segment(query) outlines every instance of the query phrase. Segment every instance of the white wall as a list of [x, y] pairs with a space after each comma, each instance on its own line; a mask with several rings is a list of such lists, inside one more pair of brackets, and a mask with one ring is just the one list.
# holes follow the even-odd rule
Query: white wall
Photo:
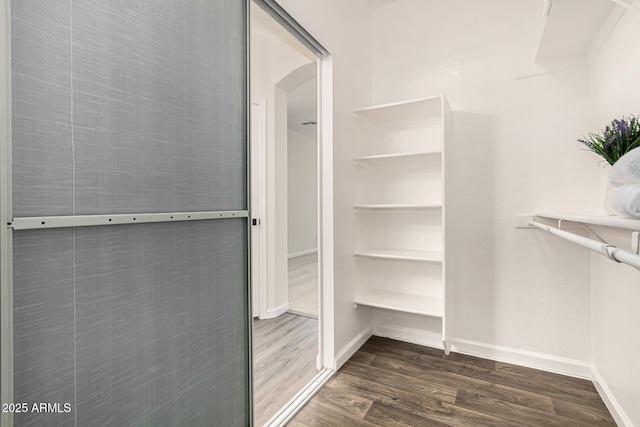
[[317, 201], [317, 147], [316, 140], [289, 128], [287, 141], [288, 145], [288, 248], [289, 256], [312, 251], [317, 249], [318, 212]]
[[287, 75], [294, 70], [312, 61], [278, 37], [261, 31], [252, 31], [252, 41], [251, 58], [252, 64], [251, 87], [253, 100], [265, 100], [267, 112], [266, 175], [267, 175], [266, 194], [267, 205], [262, 224], [266, 227], [267, 239], [267, 317], [285, 309], [288, 302], [288, 289], [287, 192], [287, 118], [286, 91], [275, 86]]
[[370, 104], [371, 91], [371, 12], [365, 0], [282, 0], [278, 2], [332, 54], [333, 70], [334, 176], [334, 234], [335, 238], [334, 259], [334, 316], [335, 328], [334, 343], [335, 353], [339, 353], [351, 340], [371, 323], [371, 314], [365, 310], [354, 309], [353, 302], [355, 277], [354, 248], [354, 221], [353, 198], [354, 192], [353, 141], [357, 134], [353, 117], [353, 110]]
[[534, 230], [515, 229], [514, 214], [541, 211], [584, 211], [592, 207], [590, 182], [592, 159], [575, 141], [588, 129], [587, 110], [587, 73], [585, 67], [524, 79], [516, 79], [515, 69], [533, 62], [536, 40], [542, 27], [541, 2], [518, 0], [487, 0], [480, 2], [464, 0], [402, 0], [374, 10], [372, 31], [373, 101], [377, 104], [445, 93], [453, 110], [453, 140], [449, 151], [453, 158], [453, 198], [448, 201], [448, 209], [454, 212], [448, 227], [453, 236], [453, 245], [447, 255], [455, 264], [454, 342], [464, 340], [466, 349], [490, 356], [499, 346], [504, 354], [534, 353], [527, 363], [553, 369], [545, 362], [563, 360], [584, 374], [591, 355], [590, 328], [589, 255], [586, 251]]
[[[616, 264], [594, 253], [591, 257], [592, 301], [592, 363], [596, 371], [623, 413], [627, 415], [627, 425], [640, 425], [640, 358], [640, 336], [637, 329], [640, 324], [640, 272], [630, 267]], [[615, 118], [631, 115], [640, 115], [640, 13], [628, 11], [593, 61], [589, 69], [590, 120], [591, 130], [596, 131]], [[629, 249], [630, 233], [599, 229], [597, 231], [611, 243]], [[606, 180], [605, 170], [592, 165], [591, 170], [603, 184]]]

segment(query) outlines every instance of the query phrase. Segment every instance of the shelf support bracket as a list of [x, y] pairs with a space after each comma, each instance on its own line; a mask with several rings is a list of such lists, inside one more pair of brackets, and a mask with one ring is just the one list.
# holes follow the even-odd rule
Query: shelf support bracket
[[615, 257], [615, 253], [618, 248], [612, 245], [603, 245], [603, 251], [604, 255], [608, 257], [611, 260], [617, 263], [621, 263], [622, 262]]
[[636, 254], [640, 254], [640, 232], [635, 230], [632, 234], [631, 251]]
[[533, 228], [533, 226], [529, 225], [529, 221], [531, 221], [535, 220], [535, 215], [527, 214], [516, 214], [515, 218], [516, 220], [516, 228]]

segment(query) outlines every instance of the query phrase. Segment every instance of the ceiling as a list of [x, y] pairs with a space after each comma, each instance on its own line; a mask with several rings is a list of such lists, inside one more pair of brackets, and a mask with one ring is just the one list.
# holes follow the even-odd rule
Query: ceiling
[[[549, 16], [545, 20], [536, 58], [536, 62], [556, 59], [562, 57], [583, 54], [588, 50], [614, 8], [615, 4], [609, 0], [552, 0]], [[541, 0], [541, 11], [543, 3]]]

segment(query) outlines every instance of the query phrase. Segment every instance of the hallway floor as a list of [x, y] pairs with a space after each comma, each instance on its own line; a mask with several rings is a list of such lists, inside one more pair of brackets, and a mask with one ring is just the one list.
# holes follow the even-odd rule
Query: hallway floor
[[318, 252], [291, 258], [288, 261], [288, 287], [290, 308], [287, 312], [318, 319]]
[[319, 372], [316, 368], [316, 358], [318, 351], [318, 340], [317, 319], [286, 313], [276, 318], [263, 320], [254, 320], [253, 330], [254, 382], [255, 426], [261, 426], [272, 417], [275, 413], [306, 385]]
[[447, 356], [440, 350], [373, 336], [305, 406], [287, 426], [293, 427], [330, 426], [474, 426], [520, 426], [537, 427], [617, 426], [591, 382], [519, 366], [453, 353]]

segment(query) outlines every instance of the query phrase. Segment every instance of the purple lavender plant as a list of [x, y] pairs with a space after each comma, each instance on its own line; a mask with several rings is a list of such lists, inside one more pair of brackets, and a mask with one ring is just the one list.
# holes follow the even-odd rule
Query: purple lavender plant
[[589, 133], [588, 137], [578, 140], [590, 150], [599, 155], [607, 162], [612, 165], [621, 157], [629, 151], [640, 146], [640, 124], [636, 115], [629, 118], [615, 119], [601, 131], [598, 133]]

